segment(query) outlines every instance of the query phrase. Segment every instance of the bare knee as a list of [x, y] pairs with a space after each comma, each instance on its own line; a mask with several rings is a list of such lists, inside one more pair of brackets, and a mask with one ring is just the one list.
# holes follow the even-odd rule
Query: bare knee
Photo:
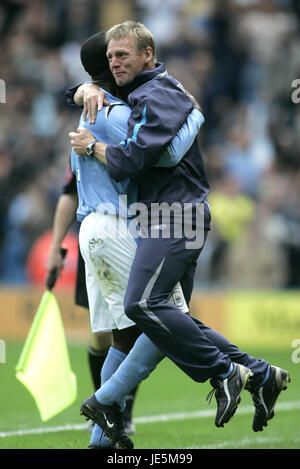
[[112, 344], [113, 338], [112, 333], [110, 332], [90, 332], [89, 341], [89, 345], [95, 350], [100, 351], [108, 349]]

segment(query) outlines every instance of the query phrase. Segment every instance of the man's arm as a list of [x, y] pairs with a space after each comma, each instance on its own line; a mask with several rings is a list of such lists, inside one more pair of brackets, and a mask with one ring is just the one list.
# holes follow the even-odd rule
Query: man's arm
[[105, 155], [110, 176], [116, 181], [120, 181], [127, 178], [134, 179], [141, 177], [154, 167], [188, 117], [194, 106], [189, 97], [179, 88], [173, 83], [161, 79], [155, 83], [153, 87], [148, 89], [144, 89], [143, 97], [134, 96], [134, 102], [129, 103], [132, 107], [132, 111], [128, 123], [128, 132], [126, 140], [117, 145], [109, 145], [105, 150]]
[[[177, 165], [181, 160], [193, 143], [200, 128], [204, 121], [204, 118], [201, 112], [194, 108], [181, 128], [171, 142], [165, 153], [160, 158], [155, 166], [160, 167], [171, 167]], [[76, 132], [71, 132], [69, 135], [71, 139], [71, 144], [78, 155], [86, 156], [86, 147], [96, 139], [87, 129], [82, 128], [78, 128]], [[105, 152], [107, 147], [107, 145], [101, 142], [97, 142], [94, 147], [94, 157], [98, 159], [101, 163], [107, 164]], [[125, 138], [124, 131], [120, 132], [115, 131], [115, 135], [119, 135], [119, 139], [114, 143], [118, 143], [121, 139]]]
[[187, 120], [180, 129], [177, 134], [173, 139], [168, 147], [166, 152], [162, 156], [155, 166], [158, 167], [172, 167], [177, 165], [182, 159], [192, 145], [201, 127], [205, 120], [203, 115], [198, 109], [194, 108], [187, 118]]
[[53, 227], [53, 238], [48, 259], [46, 266], [47, 273], [46, 280], [46, 284], [51, 274], [55, 272], [57, 278], [59, 278], [63, 265], [63, 258], [60, 250], [62, 242], [70, 228], [76, 217], [76, 212], [78, 204], [78, 198], [76, 193], [69, 193], [67, 194], [62, 194], [59, 198], [55, 213]]

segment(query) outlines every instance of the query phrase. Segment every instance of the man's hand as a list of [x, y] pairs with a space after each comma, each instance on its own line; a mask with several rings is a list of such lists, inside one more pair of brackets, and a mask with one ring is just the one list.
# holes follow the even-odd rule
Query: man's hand
[[105, 93], [99, 89], [97, 85], [93, 84], [82, 84], [77, 90], [74, 96], [74, 102], [78, 105], [83, 107], [83, 119], [86, 120], [88, 114], [89, 118], [89, 123], [92, 124], [96, 121], [97, 112], [102, 109], [103, 105], [109, 105], [109, 103], [105, 97]]
[[[84, 128], [78, 128], [76, 132], [70, 132], [69, 135], [71, 144], [74, 150], [78, 155], [83, 156], [87, 156], [86, 151], [87, 146], [95, 140], [95, 139], [91, 132]], [[94, 150], [94, 158], [98, 159], [98, 160], [106, 165], [107, 164], [105, 151], [108, 145], [102, 142], [98, 141], [95, 145]]]
[[70, 142], [75, 152], [79, 155], [83, 156], [87, 156], [86, 153], [86, 147], [96, 139], [88, 129], [78, 127], [77, 132], [69, 132]]
[[52, 276], [54, 275], [55, 277], [54, 285], [56, 281], [60, 276], [64, 265], [64, 259], [59, 246], [57, 247], [52, 247], [50, 251], [49, 257], [46, 266], [47, 273], [45, 283], [46, 287], [47, 286], [51, 283], [53, 283], [53, 280], [51, 281]]

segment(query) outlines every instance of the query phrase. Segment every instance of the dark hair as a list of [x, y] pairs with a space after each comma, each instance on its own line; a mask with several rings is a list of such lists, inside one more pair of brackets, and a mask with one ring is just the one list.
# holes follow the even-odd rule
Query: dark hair
[[85, 40], [81, 47], [80, 54], [82, 64], [85, 70], [91, 77], [93, 82], [105, 89], [115, 96], [123, 99], [125, 98], [124, 93], [116, 84], [110, 70], [108, 60], [106, 55], [107, 47], [105, 40], [105, 32], [98, 32]]
[[80, 55], [82, 64], [87, 73], [92, 77], [97, 76], [102, 73], [106, 71], [109, 67], [108, 61], [106, 56], [106, 52], [107, 48], [105, 41], [105, 32], [98, 32], [85, 40], [81, 47]]

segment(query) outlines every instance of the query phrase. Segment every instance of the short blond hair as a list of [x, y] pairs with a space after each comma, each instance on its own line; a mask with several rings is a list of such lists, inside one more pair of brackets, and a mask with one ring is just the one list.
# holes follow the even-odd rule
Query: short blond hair
[[149, 45], [152, 49], [153, 55], [153, 62], [156, 63], [156, 47], [154, 38], [152, 34], [145, 26], [145, 25], [139, 22], [128, 20], [128, 21], [118, 24], [109, 29], [106, 33], [105, 40], [107, 45], [112, 39], [119, 39], [125, 37], [132, 37], [135, 41], [136, 47], [139, 52], [143, 52]]

